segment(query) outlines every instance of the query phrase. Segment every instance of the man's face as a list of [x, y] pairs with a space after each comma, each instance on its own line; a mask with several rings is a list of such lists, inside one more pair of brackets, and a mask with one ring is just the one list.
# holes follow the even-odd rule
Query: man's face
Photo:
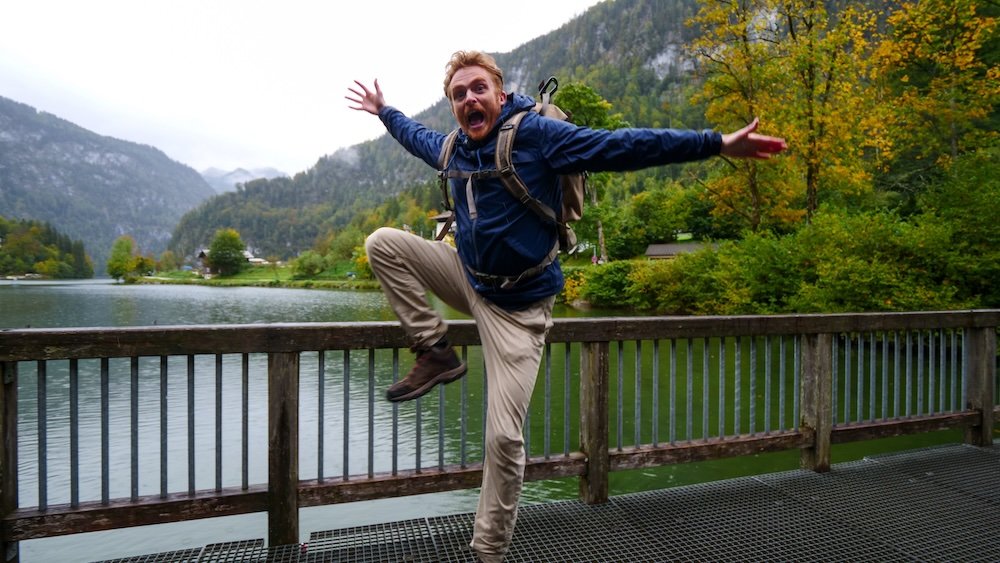
[[459, 69], [453, 76], [449, 88], [452, 110], [460, 128], [474, 141], [480, 141], [486, 137], [499, 117], [507, 94], [497, 86], [492, 75], [478, 65]]

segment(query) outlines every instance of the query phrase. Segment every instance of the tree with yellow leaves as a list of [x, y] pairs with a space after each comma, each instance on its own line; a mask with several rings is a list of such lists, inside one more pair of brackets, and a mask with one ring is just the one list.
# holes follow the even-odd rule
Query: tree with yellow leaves
[[[695, 98], [694, 102], [706, 102], [706, 117], [721, 129], [739, 128], [758, 116], [765, 128], [773, 128], [775, 75], [777, 53], [774, 48], [777, 32], [774, 20], [766, 15], [773, 12], [773, 0], [703, 0], [698, 13], [688, 24], [702, 28], [701, 36], [691, 44], [690, 49], [700, 62], [699, 68], [705, 77], [705, 87]], [[704, 184], [708, 197], [714, 202], [714, 214], [739, 217], [744, 225], [751, 231], [779, 226], [798, 220], [801, 214], [795, 207], [800, 188], [781, 171], [784, 167], [773, 161], [763, 165], [751, 159], [727, 163]]]
[[733, 164], [734, 173], [711, 180], [708, 187], [719, 208], [746, 216], [753, 230], [761, 224], [784, 225], [814, 214], [821, 200], [855, 196], [871, 189], [871, 177], [865, 157], [866, 148], [875, 144], [880, 137], [865, 119], [873, 101], [868, 91], [866, 66], [870, 58], [870, 39], [876, 18], [860, 5], [843, 6], [835, 15], [830, 15], [823, 0], [704, 0], [695, 22], [705, 30], [693, 48], [705, 64], [707, 79], [700, 99], [708, 101], [706, 116], [722, 128], [735, 126], [755, 115], [789, 142], [790, 154], [780, 162], [761, 165], [751, 162]]
[[985, 50], [992, 40], [996, 46], [997, 19], [987, 15], [982, 0], [911, 0], [903, 4], [888, 17], [889, 33], [875, 51], [877, 77], [885, 82], [893, 103], [883, 117], [892, 134], [894, 156], [918, 163], [915, 168], [946, 166], [960, 154], [996, 139], [999, 133], [988, 122], [1000, 99], [1000, 66], [995, 57], [987, 58]]

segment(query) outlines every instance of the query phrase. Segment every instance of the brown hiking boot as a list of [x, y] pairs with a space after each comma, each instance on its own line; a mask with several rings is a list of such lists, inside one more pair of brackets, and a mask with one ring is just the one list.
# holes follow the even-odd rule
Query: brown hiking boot
[[462, 377], [467, 371], [466, 365], [461, 361], [450, 344], [443, 346], [435, 346], [425, 350], [417, 350], [416, 363], [404, 379], [398, 381], [388, 388], [386, 395], [387, 400], [391, 402], [407, 401], [421, 397], [439, 383], [449, 383]]

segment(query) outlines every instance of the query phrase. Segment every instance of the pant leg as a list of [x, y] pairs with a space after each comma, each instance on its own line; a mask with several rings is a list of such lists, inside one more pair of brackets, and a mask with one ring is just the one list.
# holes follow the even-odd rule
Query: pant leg
[[473, 305], [473, 315], [476, 320], [482, 342], [488, 389], [483, 480], [475, 521], [471, 546], [484, 561], [501, 561], [508, 548], [514, 530], [526, 459], [523, 438], [523, 425], [538, 371], [546, 334], [552, 325], [551, 314], [554, 298], [548, 298], [523, 311], [509, 312], [481, 299]]
[[456, 250], [445, 242], [427, 240], [415, 235], [396, 229], [382, 227], [368, 237], [365, 244], [370, 265], [396, 315], [415, 346], [429, 346], [446, 334], [447, 326], [439, 313], [431, 307], [427, 300], [426, 291], [430, 290], [450, 306], [470, 315], [470, 300], [479, 297], [468, 282]]

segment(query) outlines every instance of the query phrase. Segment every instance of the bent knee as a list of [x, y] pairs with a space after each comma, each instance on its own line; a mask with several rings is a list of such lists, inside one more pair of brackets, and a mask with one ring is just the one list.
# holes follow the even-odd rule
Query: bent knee
[[524, 455], [524, 441], [521, 432], [499, 432], [487, 437], [485, 447], [494, 455], [499, 455], [508, 459], [517, 459]]
[[386, 248], [386, 243], [395, 233], [396, 229], [389, 227], [380, 227], [370, 234], [365, 241], [365, 248], [367, 255], [376, 254], [385, 250]]

